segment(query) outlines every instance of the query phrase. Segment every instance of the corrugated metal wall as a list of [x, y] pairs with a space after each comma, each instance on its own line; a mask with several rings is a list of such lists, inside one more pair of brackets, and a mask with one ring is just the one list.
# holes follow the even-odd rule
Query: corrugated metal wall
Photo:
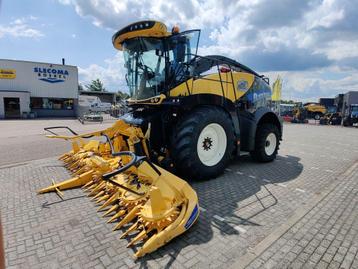
[[[69, 98], [78, 98], [78, 72], [77, 67], [73, 66], [41, 63], [22, 61], [4, 60], [0, 58], [0, 69], [16, 69], [16, 79], [4, 79], [0, 78], [0, 90], [12, 90], [29, 91], [32, 98], [33, 97]], [[49, 81], [40, 80], [42, 79], [48, 80]], [[67, 73], [69, 75], [62, 75]]]

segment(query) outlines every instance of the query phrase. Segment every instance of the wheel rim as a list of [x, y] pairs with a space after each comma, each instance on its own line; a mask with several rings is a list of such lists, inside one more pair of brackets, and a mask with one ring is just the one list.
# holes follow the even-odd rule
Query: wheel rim
[[265, 144], [265, 151], [266, 155], [270, 156], [271, 155], [275, 152], [277, 143], [276, 135], [273, 133], [269, 133], [266, 139]]
[[213, 166], [219, 163], [222, 159], [225, 153], [227, 145], [227, 140], [226, 133], [222, 126], [216, 123], [211, 123], [204, 128], [201, 132], [197, 144], [197, 152], [200, 160], [204, 165], [209, 166]]

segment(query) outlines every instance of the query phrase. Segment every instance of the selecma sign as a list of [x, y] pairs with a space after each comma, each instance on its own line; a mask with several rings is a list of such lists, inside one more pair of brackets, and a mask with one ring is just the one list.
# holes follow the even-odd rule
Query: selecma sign
[[15, 79], [16, 77], [16, 70], [14, 69], [0, 69], [0, 79]]
[[44, 81], [50, 83], [55, 83], [64, 82], [69, 74], [69, 73], [67, 70], [63, 69], [51, 68], [53, 67], [47, 68], [39, 67], [35, 67], [34, 70], [34, 72], [38, 74], [39, 80]]

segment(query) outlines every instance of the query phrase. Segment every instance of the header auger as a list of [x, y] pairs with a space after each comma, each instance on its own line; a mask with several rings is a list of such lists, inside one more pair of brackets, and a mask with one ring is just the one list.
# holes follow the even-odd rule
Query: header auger
[[[73, 149], [60, 157], [68, 169], [73, 173], [74, 177], [59, 183], [53, 182], [51, 186], [42, 189], [37, 193], [43, 193], [55, 191], [63, 198], [62, 190], [79, 187], [83, 188], [99, 207], [97, 211], [105, 211], [102, 217], [109, 217], [108, 223], [117, 222], [113, 229], [116, 230], [128, 226], [120, 238], [137, 233], [133, 240], [129, 243], [128, 247], [141, 242], [143, 246], [135, 253], [135, 257], [140, 257], [155, 250], [190, 228], [197, 218], [199, 214], [197, 195], [187, 182], [152, 163], [147, 156], [137, 156], [134, 152], [148, 152], [146, 148], [146, 140], [140, 129], [130, 126], [122, 121], [117, 121], [112, 127], [102, 131], [81, 135], [67, 136], [58, 136], [52, 130], [59, 127], [45, 128], [53, 134], [47, 137], [64, 139], [72, 142]], [[92, 140], [85, 142], [85, 138], [99, 138], [104, 136], [107, 141]]]

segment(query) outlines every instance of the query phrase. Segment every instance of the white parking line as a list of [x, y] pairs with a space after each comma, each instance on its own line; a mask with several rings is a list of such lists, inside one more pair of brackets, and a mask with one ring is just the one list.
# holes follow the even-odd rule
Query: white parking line
[[199, 207], [200, 211], [205, 212], [206, 212], [206, 209], [201, 207]]
[[247, 231], [243, 228], [237, 225], [238, 226], [236, 226], [233, 228], [241, 233], [246, 233]]
[[224, 220], [225, 222], [225, 219], [217, 215], [215, 215], [212, 217], [218, 220], [223, 222]]
[[236, 174], [241, 175], [243, 175], [243, 172], [237, 171]]
[[317, 167], [311, 167], [311, 169], [316, 170], [320, 169]]
[[249, 175], [250, 178], [256, 179], [256, 177], [252, 175]]
[[324, 171], [331, 173], [333, 173], [335, 171], [327, 169]]
[[232, 170], [233, 169], [227, 168], [226, 167], [225, 171], [231, 172]]
[[305, 193], [306, 191], [302, 189], [298, 188], [295, 189], [295, 190], [300, 192]]
[[266, 179], [263, 179], [263, 181], [267, 183], [271, 183], [271, 181]]
[[277, 185], [285, 188], [287, 187], [285, 184], [279, 183], [275, 185]]

